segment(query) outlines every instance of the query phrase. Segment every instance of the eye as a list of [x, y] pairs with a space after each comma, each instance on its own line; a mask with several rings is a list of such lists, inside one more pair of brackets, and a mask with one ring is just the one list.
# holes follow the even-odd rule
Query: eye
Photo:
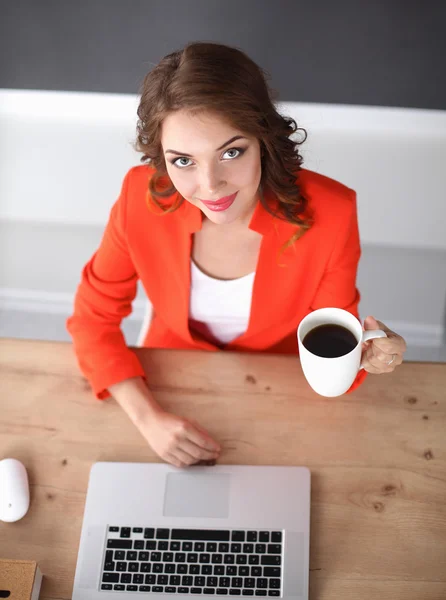
[[[232, 153], [232, 154], [233, 155], [229, 156], [229, 159], [234, 159], [242, 155], [245, 151], [244, 149], [240, 148], [231, 148], [226, 151], [225, 152], [223, 156], [227, 154]], [[233, 154], [236, 153], [235, 155]]]
[[190, 161], [190, 159], [186, 157], [180, 157], [172, 161], [170, 161], [173, 165], [181, 169], [190, 166], [189, 164], [185, 164], [185, 162]]

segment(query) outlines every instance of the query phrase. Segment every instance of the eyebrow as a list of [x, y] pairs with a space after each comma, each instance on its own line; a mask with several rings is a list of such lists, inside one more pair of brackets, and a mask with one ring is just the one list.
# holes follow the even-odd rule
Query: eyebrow
[[[246, 137], [239, 135], [240, 136], [235, 136], [223, 144], [218, 148], [215, 150], [218, 151], [237, 140], [242, 139], [247, 139]], [[165, 153], [171, 153], [180, 156], [188, 157], [192, 157], [193, 156], [189, 154], [184, 152], [180, 152], [175, 150], [170, 149], [166, 149]]]

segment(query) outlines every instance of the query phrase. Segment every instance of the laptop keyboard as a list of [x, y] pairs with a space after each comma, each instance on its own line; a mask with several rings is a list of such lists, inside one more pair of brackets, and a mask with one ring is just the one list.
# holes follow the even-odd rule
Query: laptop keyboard
[[109, 526], [100, 585], [100, 590], [172, 594], [179, 594], [280, 597], [282, 588], [283, 542], [282, 531], [251, 530], [169, 529]]

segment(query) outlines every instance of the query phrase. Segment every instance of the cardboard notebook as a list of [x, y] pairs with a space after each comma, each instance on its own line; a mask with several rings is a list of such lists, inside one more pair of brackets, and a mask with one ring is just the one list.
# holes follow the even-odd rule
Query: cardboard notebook
[[37, 561], [10, 560], [0, 559], [0, 599], [6, 598], [9, 600], [38, 600], [42, 581], [42, 574], [36, 562]]

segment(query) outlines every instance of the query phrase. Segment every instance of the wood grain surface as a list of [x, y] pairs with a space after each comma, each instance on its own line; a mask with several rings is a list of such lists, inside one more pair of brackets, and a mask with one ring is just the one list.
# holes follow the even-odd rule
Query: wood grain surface
[[[197, 421], [223, 444], [220, 464], [305, 465], [311, 470], [310, 600], [444, 600], [446, 596], [446, 364], [405, 363], [389, 375], [369, 375], [364, 384], [352, 394], [330, 399], [315, 395], [304, 379], [297, 357], [263, 354], [137, 349], [156, 399], [166, 409]], [[70, 599], [72, 590], [89, 470], [95, 461], [160, 461], [114, 400], [99, 401], [94, 398], [86, 381], [79, 373], [71, 344], [0, 339], [0, 458], [13, 457], [23, 461], [28, 471], [31, 490], [31, 507], [25, 518], [15, 523], [0, 523], [0, 557], [37, 560], [44, 576], [41, 600]]]

